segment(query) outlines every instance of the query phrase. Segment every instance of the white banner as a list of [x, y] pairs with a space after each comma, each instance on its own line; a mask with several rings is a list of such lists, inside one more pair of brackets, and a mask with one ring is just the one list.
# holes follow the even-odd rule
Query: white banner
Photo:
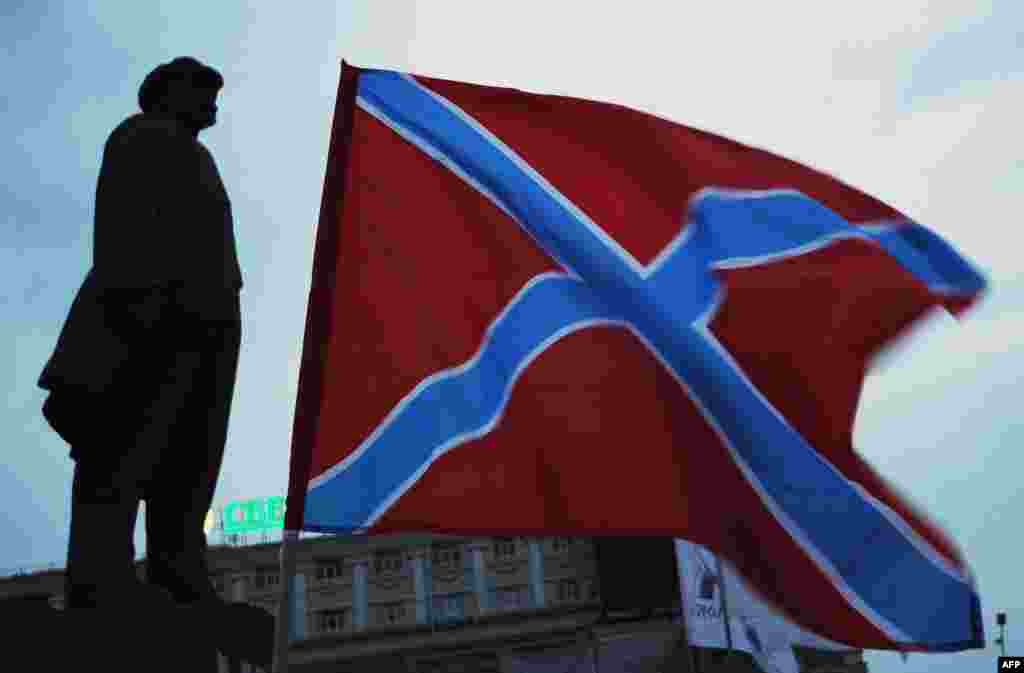
[[732, 648], [750, 653], [767, 673], [798, 673], [799, 667], [792, 649], [793, 644], [816, 649], [845, 651], [851, 648], [810, 633], [786, 618], [754, 594], [731, 565], [702, 546], [676, 539], [676, 551], [685, 621], [690, 644], [699, 647]]

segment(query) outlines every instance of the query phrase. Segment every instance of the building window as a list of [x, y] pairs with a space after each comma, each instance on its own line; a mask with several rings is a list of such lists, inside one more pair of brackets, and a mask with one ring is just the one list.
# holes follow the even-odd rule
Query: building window
[[322, 611], [318, 613], [318, 630], [322, 633], [336, 633], [344, 631], [348, 628], [348, 618], [349, 610], [344, 609], [332, 610]]
[[432, 560], [434, 565], [448, 567], [458, 566], [461, 562], [461, 550], [457, 547], [441, 547], [433, 550], [432, 555]]
[[378, 610], [378, 624], [387, 625], [399, 624], [405, 621], [408, 614], [406, 606], [400, 603], [393, 603], [395, 604], [381, 605]]
[[564, 579], [558, 582], [558, 595], [559, 601], [564, 602], [578, 601], [580, 597], [580, 590], [578, 581], [575, 579]]
[[517, 549], [515, 538], [498, 538], [493, 544], [494, 556], [496, 560], [510, 559], [515, 557]]
[[564, 553], [569, 550], [571, 543], [570, 538], [564, 537], [556, 537], [551, 540], [551, 548], [554, 553]]
[[342, 576], [342, 562], [339, 560], [333, 560], [331, 561], [323, 561], [317, 562], [316, 569], [316, 577], [317, 581], [324, 582], [333, 580]]
[[280, 581], [280, 574], [276, 571], [265, 571], [246, 576], [245, 580], [249, 588], [257, 591], [271, 589], [279, 585]]
[[391, 552], [378, 554], [374, 561], [374, 569], [377, 574], [388, 573], [400, 573], [403, 569], [403, 560], [400, 553]]

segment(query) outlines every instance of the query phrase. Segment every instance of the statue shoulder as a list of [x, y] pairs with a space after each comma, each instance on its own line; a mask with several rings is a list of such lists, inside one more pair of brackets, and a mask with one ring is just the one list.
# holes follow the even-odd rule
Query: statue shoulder
[[139, 113], [131, 116], [119, 124], [112, 132], [107, 142], [107, 146], [136, 147], [141, 150], [147, 148], [178, 146], [182, 148], [189, 148], [193, 146], [195, 141], [181, 125], [172, 120]]

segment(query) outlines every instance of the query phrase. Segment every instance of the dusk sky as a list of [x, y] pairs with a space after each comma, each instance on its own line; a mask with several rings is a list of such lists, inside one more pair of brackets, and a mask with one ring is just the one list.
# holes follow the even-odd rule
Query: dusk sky
[[[1011, 655], [1024, 652], [1024, 587], [1019, 574], [1024, 463], [1024, 272], [1019, 203], [1024, 183], [1024, 4], [1017, 0], [899, 0], [666, 3], [400, 1], [245, 3], [14, 0], [4, 4], [0, 41], [8, 86], [0, 116], [0, 311], [0, 377], [8, 402], [0, 411], [4, 457], [0, 473], [0, 572], [65, 562], [72, 464], [66, 444], [48, 428], [39, 410], [45, 394], [35, 384], [91, 259], [93, 198], [103, 143], [116, 124], [137, 110], [136, 93], [143, 76], [158, 63], [189, 54], [217, 67], [224, 76], [218, 125], [200, 135], [215, 157], [231, 198], [244, 277], [242, 351], [227, 450], [215, 505], [236, 498], [284, 494], [311, 258], [341, 58], [356, 65], [619, 103], [740, 140], [812, 165], [880, 198], [949, 240], [987, 275], [992, 288], [961, 323], [938, 313], [884, 357], [866, 383], [854, 433], [859, 452], [952, 535], [978, 578], [989, 644], [997, 634], [994, 613], [1008, 612]], [[957, 655], [868, 654], [871, 671], [976, 673], [992, 671], [997, 648]]]

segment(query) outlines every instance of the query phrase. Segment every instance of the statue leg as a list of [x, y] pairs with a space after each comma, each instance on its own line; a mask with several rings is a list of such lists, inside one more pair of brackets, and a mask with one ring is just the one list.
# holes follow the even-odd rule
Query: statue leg
[[208, 575], [204, 521], [211, 506], [222, 462], [237, 368], [240, 340], [240, 324], [230, 323], [213, 330], [203, 339], [189, 392], [169, 434], [169, 444], [153, 474], [146, 496], [147, 576], [150, 583], [166, 588], [180, 604], [219, 600]]
[[121, 461], [97, 452], [88, 452], [76, 462], [72, 484], [70, 536], [65, 576], [65, 604], [68, 609], [88, 608], [127, 607], [134, 610], [160, 610], [172, 607], [170, 597], [165, 590], [144, 585], [136, 575], [134, 536], [140, 498], [140, 493], [135, 476], [118, 469]]
[[134, 575], [134, 546], [133, 539], [140, 498], [122, 485], [115, 482], [113, 465], [94, 456], [85, 456], [76, 461], [72, 483], [70, 535], [65, 577], [65, 601], [68, 608], [97, 607], [101, 592], [113, 586], [125, 587]]

